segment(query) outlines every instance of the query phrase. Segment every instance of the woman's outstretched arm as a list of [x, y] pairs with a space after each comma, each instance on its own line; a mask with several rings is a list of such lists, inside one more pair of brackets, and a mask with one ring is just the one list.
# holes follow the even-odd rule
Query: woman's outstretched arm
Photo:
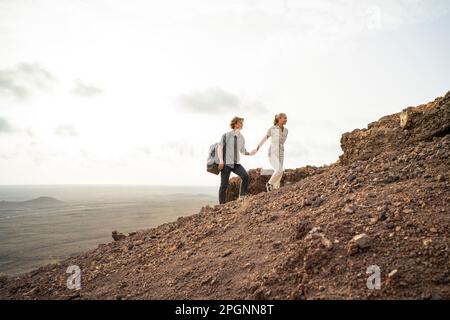
[[264, 137], [257, 146], [257, 150], [259, 150], [264, 144], [267, 140], [268, 139], [267, 135], [265, 136]]
[[257, 146], [257, 149], [255, 150], [259, 150], [264, 144], [268, 139], [269, 138], [271, 134], [271, 131], [270, 128], [264, 137]]

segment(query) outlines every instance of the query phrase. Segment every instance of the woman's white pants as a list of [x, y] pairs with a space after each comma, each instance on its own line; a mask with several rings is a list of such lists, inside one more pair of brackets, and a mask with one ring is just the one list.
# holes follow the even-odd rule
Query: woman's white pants
[[269, 180], [269, 184], [273, 185], [273, 188], [276, 189], [280, 188], [280, 184], [283, 174], [283, 160], [281, 159], [276, 155], [271, 155], [269, 158], [270, 163], [274, 170], [274, 172]]

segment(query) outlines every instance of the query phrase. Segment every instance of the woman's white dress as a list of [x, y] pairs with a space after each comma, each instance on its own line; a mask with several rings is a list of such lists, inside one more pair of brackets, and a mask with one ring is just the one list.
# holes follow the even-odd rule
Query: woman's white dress
[[283, 173], [284, 151], [284, 144], [287, 138], [288, 132], [288, 128], [281, 129], [278, 125], [274, 125], [267, 131], [266, 138], [271, 137], [271, 142], [268, 153], [270, 163], [274, 170], [274, 172], [270, 178], [269, 183], [273, 185], [275, 189], [279, 189], [281, 180]]

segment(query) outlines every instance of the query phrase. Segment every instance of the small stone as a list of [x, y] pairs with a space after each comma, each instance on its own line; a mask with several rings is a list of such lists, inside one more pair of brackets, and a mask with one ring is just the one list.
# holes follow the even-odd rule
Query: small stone
[[432, 243], [432, 239], [425, 239], [424, 241], [423, 239], [423, 244], [426, 248]]
[[408, 113], [408, 110], [404, 109], [400, 114], [400, 127], [403, 129], [407, 129], [411, 123], [410, 117]]
[[390, 278], [392, 278], [396, 276], [398, 272], [398, 271], [399, 270], [395, 269], [389, 273], [388, 276]]
[[320, 233], [321, 229], [320, 227], [313, 227], [309, 232], [309, 234], [316, 234]]
[[391, 175], [389, 175], [385, 178], [383, 180], [384, 183], [390, 183], [395, 182], [399, 180], [399, 176], [390, 174]]
[[274, 249], [278, 249], [282, 247], [282, 242], [280, 241], [275, 241], [277, 242], [273, 243], [273, 247]]
[[350, 240], [347, 246], [347, 254], [352, 255], [363, 249], [370, 247], [370, 239], [367, 234], [363, 233], [355, 236]]
[[305, 299], [304, 292], [304, 286], [305, 285], [302, 284], [298, 285], [296, 289], [295, 289], [291, 292], [290, 297], [295, 300], [303, 300]]
[[385, 211], [387, 210], [383, 211], [379, 214], [378, 219], [378, 220], [383, 221], [387, 219], [387, 211]]
[[8, 279], [7, 275], [6, 275], [2, 273], [0, 273], [0, 285], [2, 285], [6, 283]]
[[118, 241], [123, 239], [127, 237], [125, 235], [121, 233], [116, 230], [115, 230], [113, 231], [112, 232], [112, 237], [114, 241]]
[[324, 236], [321, 237], [321, 242], [324, 247], [329, 250], [332, 249], [333, 245], [331, 241]]
[[348, 205], [344, 207], [344, 213], [351, 214], [355, 212], [354, 208], [350, 205]]
[[396, 269], [392, 270], [388, 275], [387, 284], [391, 284], [398, 279], [398, 270]]
[[321, 204], [324, 200], [321, 198], [317, 198], [312, 204], [313, 208], [314, 206], [315, 208], [320, 207]]
[[229, 249], [227, 250], [224, 252], [223, 252], [221, 256], [224, 257], [225, 257], [231, 254], [233, 252], [231, 251], [233, 250]]
[[354, 236], [350, 242], [351, 243], [355, 243], [358, 247], [363, 249], [364, 248], [370, 247], [370, 239], [367, 234], [363, 233], [355, 236]]
[[298, 239], [303, 239], [308, 232], [308, 231], [310, 228], [311, 227], [308, 221], [302, 221], [296, 226], [295, 231], [295, 239], [300, 240]]
[[176, 248], [179, 249], [183, 248], [185, 244], [183, 241], [178, 241], [176, 245]]

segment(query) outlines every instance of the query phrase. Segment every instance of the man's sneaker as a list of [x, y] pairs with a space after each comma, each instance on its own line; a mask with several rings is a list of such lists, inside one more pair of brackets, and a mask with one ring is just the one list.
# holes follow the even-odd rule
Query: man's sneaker
[[269, 192], [273, 190], [273, 185], [269, 183], [266, 183], [266, 191]]
[[239, 200], [238, 198], [239, 201], [244, 201], [246, 198], [245, 194], [244, 196], [239, 196]]

